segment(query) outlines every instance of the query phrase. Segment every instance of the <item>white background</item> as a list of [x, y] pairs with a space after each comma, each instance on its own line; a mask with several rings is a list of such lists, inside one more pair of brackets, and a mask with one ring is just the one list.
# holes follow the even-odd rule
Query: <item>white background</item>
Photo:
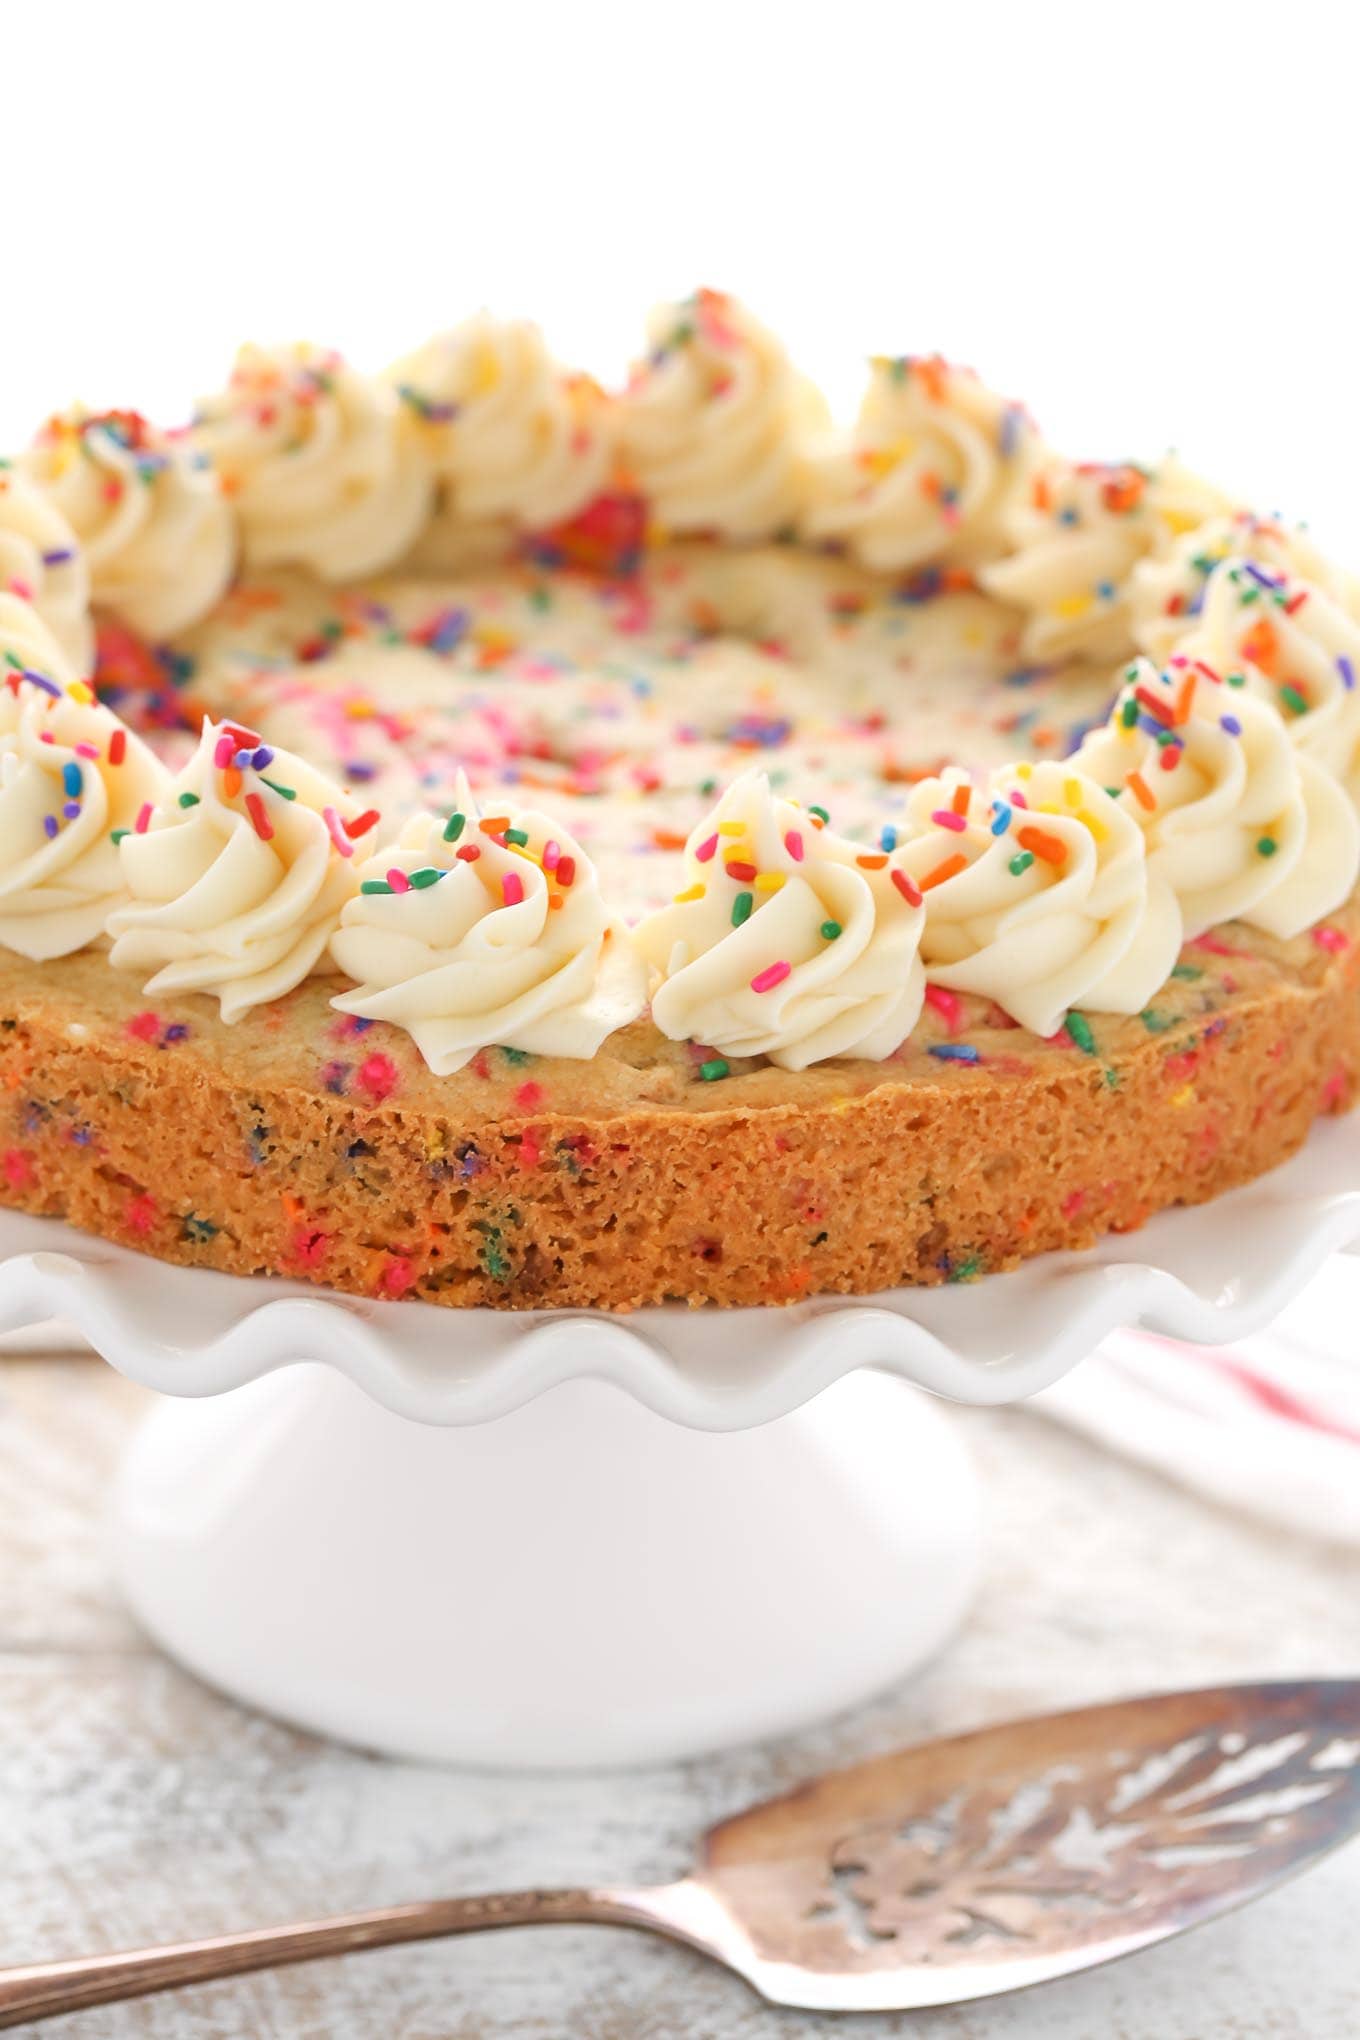
[[1153, 457], [1168, 444], [1264, 509], [1309, 517], [1321, 539], [1360, 563], [1356, 317], [1357, 39], [1342, 5], [1054, 5], [656, 4], [462, 7], [140, 4], [8, 10], [1, 33], [5, 296], [0, 314], [0, 446], [21, 442], [44, 412], [73, 398], [135, 405], [171, 424], [223, 376], [238, 339], [319, 338], [372, 367], [479, 304], [540, 316], [564, 357], [613, 378], [639, 348], [647, 304], [706, 281], [737, 291], [772, 321], [845, 412], [854, 408], [866, 352], [946, 350], [1028, 402], [1056, 444], [1081, 457]]

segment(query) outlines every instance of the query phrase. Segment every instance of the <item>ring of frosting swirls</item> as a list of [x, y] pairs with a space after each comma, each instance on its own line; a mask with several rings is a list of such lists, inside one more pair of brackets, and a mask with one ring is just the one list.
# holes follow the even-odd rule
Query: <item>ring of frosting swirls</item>
[[132, 410], [89, 413], [77, 407], [48, 421], [23, 459], [24, 470], [57, 507], [84, 552], [96, 605], [109, 611], [141, 635], [158, 641], [190, 626], [214, 608], [231, 580], [236, 558], [236, 526], [213, 476], [182, 438], [165, 435]]
[[60, 649], [34, 611], [15, 596], [0, 593], [0, 945], [39, 962], [84, 949], [102, 937], [109, 912], [127, 897], [110, 830], [126, 824], [163, 788], [167, 775], [157, 760], [66, 666]]
[[826, 427], [827, 413], [821, 395], [792, 365], [781, 344], [744, 306], [723, 293], [704, 288], [685, 301], [655, 309], [648, 323], [650, 352], [634, 369], [621, 403], [620, 431], [624, 460], [662, 530], [675, 533], [704, 532], [741, 542], [767, 538], [792, 527], [809, 500], [809, 442]]
[[1242, 510], [1206, 518], [1184, 533], [1169, 549], [1139, 561], [1129, 577], [1129, 605], [1132, 634], [1137, 649], [1162, 665], [1178, 650], [1184, 650], [1201, 617], [1211, 578], [1222, 564], [1250, 562], [1270, 579], [1298, 578], [1347, 607], [1355, 606], [1356, 590], [1353, 580], [1327, 561], [1306, 530]]
[[987, 996], [1018, 1022], [1040, 1036], [1053, 1035], [1073, 1006], [1099, 1013], [1131, 1014], [1140, 1011], [1169, 974], [1182, 940], [1181, 916], [1169, 888], [1150, 871], [1139, 829], [1100, 786], [1072, 764], [1016, 764], [979, 783], [957, 768], [917, 785], [908, 803], [904, 862], [926, 899], [922, 953], [929, 979], [947, 988]]
[[1180, 641], [1183, 656], [1203, 659], [1218, 672], [1243, 674], [1250, 690], [1270, 700], [1279, 711], [1294, 746], [1342, 785], [1352, 802], [1360, 810], [1360, 625], [1329, 589], [1291, 575], [1259, 558], [1229, 555], [1207, 577], [1193, 630]]
[[481, 1048], [496, 1047], [588, 1061], [607, 1036], [636, 1019], [645, 1007], [645, 971], [622, 926], [604, 906], [592, 863], [566, 831], [535, 810], [483, 815], [460, 773], [448, 816], [415, 815], [394, 843], [371, 857], [360, 870], [360, 892], [347, 903], [331, 943], [331, 957], [356, 986], [331, 1001], [339, 1010], [403, 1027], [436, 1075], [460, 1070]]
[[866, 568], [894, 572], [937, 564], [970, 567], [1002, 553], [1006, 518], [1027, 477], [1035, 449], [1034, 431], [1023, 409], [992, 392], [970, 370], [935, 357], [877, 357], [854, 432], [839, 443], [827, 442], [817, 458], [813, 498], [801, 528], [810, 539], [840, 544]]
[[689, 837], [685, 857], [686, 884], [672, 904], [641, 920], [633, 938], [656, 974], [651, 1013], [658, 1030], [673, 1040], [690, 1039], [728, 1055], [763, 1056], [789, 1070], [845, 1055], [881, 1062], [902, 1044], [918, 1019], [925, 981], [918, 952], [924, 917], [919, 893], [894, 854], [867, 849], [832, 832], [821, 809], [803, 809], [773, 794], [767, 776], [754, 770], [739, 778]]
[[210, 460], [240, 521], [245, 557], [252, 566], [306, 565], [327, 581], [344, 581], [385, 568], [407, 552], [428, 517], [435, 489], [430, 461], [414, 416], [386, 383], [362, 376], [334, 352], [300, 344], [270, 349], [248, 346], [238, 354], [227, 391], [200, 404], [190, 431], [193, 442]]
[[984, 569], [979, 577], [989, 593], [1024, 612], [1021, 646], [1024, 657], [1035, 661], [1080, 656], [1096, 661], [1127, 658], [1133, 646], [1131, 606], [1134, 573], [1146, 555], [1164, 553], [1174, 542], [1226, 508], [1226, 498], [1171, 457], [1150, 470], [1129, 463], [1076, 465], [1051, 457], [1038, 468], [1007, 522], [1008, 556]]
[[59, 646], [65, 659], [81, 677], [89, 672], [93, 661], [93, 630], [89, 614], [89, 570], [75, 533], [57, 506], [15, 463], [0, 459], [0, 590], [31, 603]]
[[1188, 939], [1220, 922], [1237, 919], [1288, 939], [1342, 904], [1360, 871], [1360, 823], [1340, 787], [1291, 745], [1282, 720], [1267, 703], [1253, 697], [1240, 674], [1223, 678], [1205, 662], [1178, 656], [1162, 671], [1143, 658], [1130, 665], [1109, 723], [1083, 740], [1074, 761], [1109, 788], [1145, 835], [1151, 869], [1164, 877], [1181, 903]]
[[108, 918], [114, 967], [150, 975], [147, 992], [202, 992], [218, 998], [224, 1022], [284, 995], [320, 966], [343, 907], [356, 889], [355, 867], [379, 818], [373, 811], [354, 816], [350, 797], [310, 766], [236, 725], [206, 723], [194, 757], [118, 841], [122, 875], [131, 900]]
[[502, 321], [484, 313], [438, 336], [389, 371], [389, 379], [419, 427], [444, 491], [438, 516], [473, 528], [504, 522], [515, 531], [541, 531], [576, 514], [597, 496], [609, 480], [614, 454], [615, 415], [602, 389], [588, 376], [566, 372], [554, 359], [539, 328], [529, 321]]

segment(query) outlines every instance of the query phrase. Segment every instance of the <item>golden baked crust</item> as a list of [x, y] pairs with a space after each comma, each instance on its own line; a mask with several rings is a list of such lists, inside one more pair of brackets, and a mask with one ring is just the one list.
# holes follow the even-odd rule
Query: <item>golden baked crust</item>
[[646, 1021], [614, 1036], [588, 1065], [487, 1049], [455, 1077], [432, 1078], [404, 1033], [335, 1015], [320, 979], [228, 1028], [202, 997], [153, 1005], [98, 953], [35, 966], [0, 954], [0, 1202], [53, 1216], [169, 1261], [240, 1273], [291, 1275], [362, 1295], [509, 1308], [788, 1303], [819, 1292], [858, 1293], [962, 1279], [1138, 1226], [1160, 1207], [1205, 1200], [1274, 1166], [1300, 1146], [1316, 1114], [1348, 1108], [1360, 1083], [1360, 898], [1339, 915], [1287, 943], [1232, 923], [1190, 944], [1156, 1005], [1130, 1020], [1073, 1015], [1060, 1035], [1040, 1042], [983, 1002], [936, 991], [914, 1036], [889, 1063], [830, 1062], [799, 1073], [731, 1062], [663, 1040]]

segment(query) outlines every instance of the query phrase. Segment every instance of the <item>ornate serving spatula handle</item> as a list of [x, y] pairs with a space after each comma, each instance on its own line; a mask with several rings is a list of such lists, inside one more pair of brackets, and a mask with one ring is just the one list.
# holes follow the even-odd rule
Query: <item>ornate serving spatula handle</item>
[[501, 1927], [559, 1923], [591, 1923], [651, 1926], [644, 1894], [584, 1888], [528, 1891], [453, 1899], [348, 1914], [321, 1920], [103, 1956], [0, 1969], [0, 2028], [160, 1991], [358, 1950]]

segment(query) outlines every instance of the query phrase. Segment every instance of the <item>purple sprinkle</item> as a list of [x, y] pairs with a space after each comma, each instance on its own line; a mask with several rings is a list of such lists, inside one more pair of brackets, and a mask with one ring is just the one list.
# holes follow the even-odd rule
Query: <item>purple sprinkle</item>
[[1257, 566], [1254, 562], [1246, 561], [1244, 565], [1246, 573], [1261, 587], [1268, 590], [1274, 590], [1283, 585], [1282, 577], [1273, 577]]
[[245, 770], [251, 766], [255, 755], [253, 749], [240, 748], [233, 754], [232, 763], [237, 770]]
[[21, 678], [37, 686], [50, 695], [58, 699], [62, 698], [62, 690], [44, 675], [33, 669], [22, 669]]
[[63, 804], [62, 813], [67, 819], [73, 820], [79, 817], [81, 810], [79, 801], [71, 801]]
[[1356, 676], [1354, 666], [1350, 658], [1344, 654], [1337, 657], [1336, 664], [1344, 685], [1348, 691], [1354, 690], [1356, 683]]
[[76, 556], [74, 548], [61, 548], [46, 552], [41, 555], [42, 562], [45, 567], [54, 567], [70, 563]]
[[162, 1045], [166, 1045], [180, 1042], [188, 1038], [190, 1030], [188, 1025], [184, 1023], [174, 1023], [165, 1028], [162, 1038]]
[[58, 835], [59, 825], [57, 817], [50, 814], [44, 817], [44, 826], [46, 834], [50, 840]]
[[273, 749], [266, 745], [261, 745], [252, 753], [251, 762], [255, 770], [262, 771], [268, 767], [273, 761], [275, 756]]
[[345, 765], [345, 773], [347, 778], [363, 783], [373, 780], [378, 776], [379, 768], [375, 765], [358, 761], [348, 761]]
[[1242, 725], [1239, 719], [1229, 713], [1220, 717], [1221, 726], [1230, 736], [1239, 737], [1242, 733]]

